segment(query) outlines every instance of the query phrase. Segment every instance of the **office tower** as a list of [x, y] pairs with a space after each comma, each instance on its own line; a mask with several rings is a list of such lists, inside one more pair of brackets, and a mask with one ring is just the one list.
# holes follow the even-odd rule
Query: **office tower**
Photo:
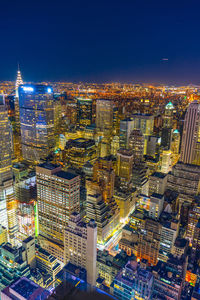
[[107, 135], [111, 134], [113, 125], [113, 103], [111, 100], [107, 100], [101, 99], [103, 100], [97, 100], [96, 103], [96, 125], [97, 129], [99, 132], [103, 132], [105, 135], [109, 134]]
[[10, 243], [13, 245], [15, 245], [15, 241], [16, 235], [18, 231], [18, 227], [17, 212], [17, 200], [16, 202], [13, 186], [12, 189], [12, 194], [8, 196], [7, 194], [6, 206], [8, 219], [8, 230]]
[[40, 85], [23, 85], [19, 87], [19, 103], [20, 115], [21, 131], [22, 153], [25, 160], [34, 162], [38, 162], [42, 159], [46, 158], [54, 149], [55, 145], [54, 130], [54, 104], [53, 91], [50, 86]]
[[88, 221], [92, 219], [94, 219], [97, 225], [97, 242], [100, 244], [104, 244], [105, 242], [108, 238], [116, 229], [119, 224], [119, 210], [115, 208], [114, 213], [111, 209], [103, 200], [101, 194], [93, 193], [95, 194], [87, 194], [86, 207], [86, 213], [87, 219]]
[[97, 226], [94, 220], [90, 220], [87, 224], [81, 220], [81, 216], [75, 212], [71, 214], [71, 215], [67, 226], [65, 230], [64, 237], [64, 263], [70, 262], [87, 270], [87, 282], [93, 286], [97, 285], [96, 284], [96, 264], [97, 250], [96, 252], [97, 244]]
[[162, 226], [160, 223], [152, 219], [146, 219], [145, 224], [144, 231], [143, 231], [139, 233], [137, 258], [144, 259], [148, 260], [149, 264], [154, 265], [156, 265], [158, 260], [159, 251], [160, 245], [160, 237]]
[[63, 125], [64, 121], [62, 115], [62, 107], [60, 99], [55, 98], [54, 101], [54, 135], [56, 142], [56, 146], [58, 149], [59, 145], [59, 137], [60, 135], [63, 131], [64, 130]]
[[50, 294], [50, 292], [41, 287], [37, 284], [31, 280], [25, 277], [22, 277], [5, 288], [1, 291], [1, 299], [4, 300], [13, 300], [11, 299], [19, 300], [23, 299], [24, 300], [38, 299], [43, 300], [47, 299], [47, 298]]
[[174, 107], [172, 103], [170, 101], [165, 107], [163, 119], [162, 133], [161, 144], [165, 149], [165, 150], [169, 150], [171, 145], [172, 132], [173, 124], [173, 119]]
[[158, 220], [163, 209], [164, 199], [164, 195], [156, 194], [158, 193], [154, 193], [150, 196], [149, 213], [149, 217], [154, 218], [152, 219]]
[[93, 100], [88, 98], [78, 98], [77, 101], [77, 122], [81, 125], [90, 125], [92, 124], [92, 120], [93, 116], [92, 117], [93, 109]]
[[137, 164], [143, 161], [144, 147], [144, 137], [141, 131], [137, 129], [135, 129], [130, 133], [129, 140], [129, 149], [133, 151], [134, 161], [135, 164]]
[[111, 203], [112, 201], [113, 196], [114, 192], [115, 174], [113, 168], [113, 164], [111, 160], [104, 158], [100, 158], [98, 159], [97, 159], [93, 166], [93, 181], [98, 183], [97, 184], [99, 185], [101, 193], [102, 193], [103, 200], [107, 203]]
[[180, 159], [183, 163], [188, 164], [193, 164], [200, 165], [200, 133], [199, 135], [200, 127], [200, 104], [195, 99], [189, 106], [186, 113], [184, 121], [183, 133], [182, 137], [181, 150], [181, 154]]
[[166, 261], [168, 260], [170, 253], [172, 253], [173, 247], [179, 231], [179, 226], [180, 222], [176, 218], [172, 217], [172, 215], [168, 213], [164, 212], [161, 217], [161, 224], [162, 226], [160, 238], [160, 242], [159, 257], [158, 255], [159, 260]]
[[17, 217], [18, 225], [18, 231], [19, 235], [26, 236], [33, 236], [36, 232], [37, 234], [37, 217], [35, 214], [35, 209], [37, 204], [36, 201], [37, 197], [36, 184], [36, 178], [35, 174], [29, 174], [25, 173], [25, 176], [16, 180], [15, 185], [15, 191], [16, 199], [18, 203]]
[[134, 114], [132, 117], [134, 121], [134, 129], [138, 129], [141, 131], [144, 136], [144, 155], [146, 155], [147, 151], [147, 142], [148, 136], [152, 135], [153, 134], [154, 122], [154, 116], [149, 114]]
[[115, 278], [112, 287], [114, 297], [121, 300], [128, 299], [126, 300], [137, 299], [150, 299], [152, 298], [153, 286], [153, 281], [154, 281], [152, 273], [148, 270], [144, 268], [138, 263], [135, 261], [131, 261], [126, 264], [125, 268], [122, 269]]
[[120, 123], [120, 129], [119, 133], [120, 141], [120, 148], [128, 149], [129, 147], [129, 138], [131, 133], [134, 128], [134, 120], [130, 118], [126, 118], [128, 119], [121, 120]]
[[117, 177], [118, 175], [121, 179], [123, 181], [127, 183], [130, 182], [131, 178], [132, 178], [132, 174], [133, 162], [134, 158], [132, 150], [120, 149], [117, 153]]
[[171, 149], [170, 149], [172, 153], [172, 165], [176, 164], [177, 163], [179, 159], [180, 147], [180, 133], [177, 129], [172, 132], [171, 147]]
[[166, 128], [173, 128], [173, 120], [174, 108], [174, 104], [173, 106], [172, 102], [169, 102], [165, 107], [163, 121], [163, 127]]
[[111, 143], [111, 155], [112, 155], [116, 156], [118, 149], [119, 151], [120, 145], [120, 141], [119, 136], [113, 136]]
[[159, 172], [154, 172], [153, 174], [149, 176], [149, 195], [154, 194], [152, 193], [157, 193], [163, 195], [166, 189], [167, 185], [167, 178], [168, 178], [167, 174], [166, 174]]
[[97, 151], [96, 147], [95, 142], [94, 140], [81, 138], [77, 138], [77, 139], [70, 140], [66, 143], [65, 150], [66, 162], [67, 162], [73, 166], [78, 167], [82, 167], [87, 161], [93, 162], [96, 160], [97, 156]]
[[7, 201], [11, 201], [14, 200], [14, 196], [13, 177], [11, 166], [12, 166], [11, 158], [12, 154], [11, 143], [11, 136], [10, 125], [3, 95], [0, 95], [0, 150], [0, 205], [0, 224], [10, 230], [13, 230], [13, 228], [8, 227], [7, 205]]
[[134, 210], [136, 202], [136, 193], [137, 195], [136, 189], [133, 189], [129, 191], [118, 189], [116, 189], [114, 195], [115, 202], [116, 202], [119, 208], [120, 214], [120, 221], [123, 222], [128, 219], [129, 214]]
[[96, 103], [96, 122], [97, 134], [99, 137], [99, 144], [100, 152], [99, 150], [100, 156], [100, 157], [104, 157], [105, 156], [110, 155], [111, 147], [111, 140], [113, 128], [113, 102], [110, 100], [97, 100]]
[[142, 161], [138, 163], [133, 165], [132, 174], [132, 183], [133, 187], [137, 189], [138, 193], [141, 193], [147, 195], [148, 193], [148, 184], [147, 173], [148, 169], [145, 162]]
[[177, 164], [172, 167], [172, 171], [168, 174], [167, 187], [167, 188], [171, 190], [179, 193], [179, 197], [180, 205], [183, 203], [191, 203], [194, 199], [195, 196], [199, 193], [200, 171], [200, 166], [195, 165], [191, 165], [185, 164], [181, 162], [178, 162]]
[[161, 142], [161, 138], [160, 137], [151, 135], [152, 136], [148, 136], [146, 142], [146, 155], [150, 156], [154, 158], [158, 156]]
[[38, 208], [39, 232], [39, 237], [42, 247], [61, 261], [63, 261], [63, 250], [64, 230], [72, 212], [76, 211], [79, 212], [80, 204], [80, 177], [72, 173], [62, 171], [60, 166], [47, 163], [43, 163], [36, 167], [37, 198]]
[[161, 172], [166, 174], [171, 170], [172, 162], [172, 152], [169, 150], [163, 150], [161, 154]]

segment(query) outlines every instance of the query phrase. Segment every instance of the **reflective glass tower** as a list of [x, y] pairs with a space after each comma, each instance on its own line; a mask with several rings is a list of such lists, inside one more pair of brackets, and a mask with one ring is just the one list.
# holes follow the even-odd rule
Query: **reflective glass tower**
[[14, 196], [13, 175], [11, 165], [12, 167], [11, 155], [12, 157], [12, 143], [11, 145], [12, 134], [7, 111], [5, 104], [3, 95], [0, 95], [0, 224], [8, 229], [9, 237], [11, 243], [13, 243], [17, 229], [16, 214], [16, 208], [15, 204], [16, 204]]
[[24, 159], [28, 161], [32, 161], [39, 162], [43, 158], [47, 157], [54, 148], [55, 144], [54, 131], [54, 106], [53, 91], [50, 86], [42, 85], [23, 85], [19, 87], [19, 105], [20, 115], [21, 131], [22, 153]]

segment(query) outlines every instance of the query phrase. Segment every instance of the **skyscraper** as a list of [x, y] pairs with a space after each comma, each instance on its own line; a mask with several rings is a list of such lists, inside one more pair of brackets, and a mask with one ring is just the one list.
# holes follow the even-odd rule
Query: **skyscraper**
[[51, 254], [58, 258], [61, 261], [63, 261], [64, 247], [64, 230], [71, 214], [73, 211], [79, 212], [80, 200], [80, 177], [69, 172], [62, 171], [60, 166], [51, 164], [44, 163], [36, 167], [37, 196], [38, 206], [39, 234], [39, 238], [41, 242], [41, 246], [47, 250]]
[[79, 213], [74, 212], [70, 217], [68, 224], [65, 231], [64, 246], [64, 259], [65, 263], [70, 262], [74, 264], [87, 270], [87, 282], [94, 286], [96, 285], [96, 261], [97, 253], [96, 249], [97, 245], [97, 226], [94, 220], [90, 220], [87, 224], [81, 220]]
[[0, 224], [5, 227], [8, 228], [8, 224], [6, 203], [7, 199], [11, 196], [13, 196], [14, 191], [13, 186], [13, 176], [11, 166], [12, 166], [11, 157], [12, 153], [11, 148], [11, 133], [10, 126], [8, 118], [8, 116], [3, 95], [0, 95]]
[[20, 114], [21, 132], [22, 150], [23, 158], [28, 161], [34, 161], [38, 162], [42, 158], [47, 157], [54, 148], [55, 144], [54, 131], [54, 108], [53, 91], [50, 86], [40, 85], [23, 85], [19, 87], [19, 102]]
[[110, 133], [112, 129], [113, 123], [113, 102], [110, 100], [97, 100], [96, 103], [96, 126], [99, 131], [105, 133], [108, 131]]
[[19, 106], [19, 92], [18, 90], [19, 86], [23, 84], [23, 82], [20, 70], [18, 65], [17, 77], [15, 85], [15, 102], [14, 106], [15, 110], [15, 124], [13, 134], [14, 153], [15, 158], [20, 159], [21, 157], [21, 134], [20, 125]]
[[91, 99], [82, 98], [78, 98], [77, 101], [77, 120], [80, 125], [91, 125], [92, 123], [92, 116], [93, 100]]
[[200, 165], [200, 105], [197, 100], [194, 100], [189, 106], [186, 113], [184, 121], [184, 125], [183, 132], [181, 148], [181, 155], [180, 159], [183, 163]]

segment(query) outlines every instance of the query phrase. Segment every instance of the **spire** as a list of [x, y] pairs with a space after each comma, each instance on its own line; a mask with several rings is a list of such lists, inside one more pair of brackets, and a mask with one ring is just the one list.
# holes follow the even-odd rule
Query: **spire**
[[18, 97], [18, 87], [23, 84], [23, 82], [19, 66], [19, 62], [18, 64], [17, 79], [16, 80], [15, 87], [16, 93], [16, 97]]

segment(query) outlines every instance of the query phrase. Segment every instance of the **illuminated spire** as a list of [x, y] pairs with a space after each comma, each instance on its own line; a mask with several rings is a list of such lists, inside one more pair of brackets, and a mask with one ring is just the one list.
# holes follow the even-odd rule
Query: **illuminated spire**
[[16, 81], [15, 86], [16, 93], [16, 97], [18, 97], [18, 87], [23, 84], [23, 82], [21, 74], [19, 67], [19, 63], [18, 66], [17, 77]]

